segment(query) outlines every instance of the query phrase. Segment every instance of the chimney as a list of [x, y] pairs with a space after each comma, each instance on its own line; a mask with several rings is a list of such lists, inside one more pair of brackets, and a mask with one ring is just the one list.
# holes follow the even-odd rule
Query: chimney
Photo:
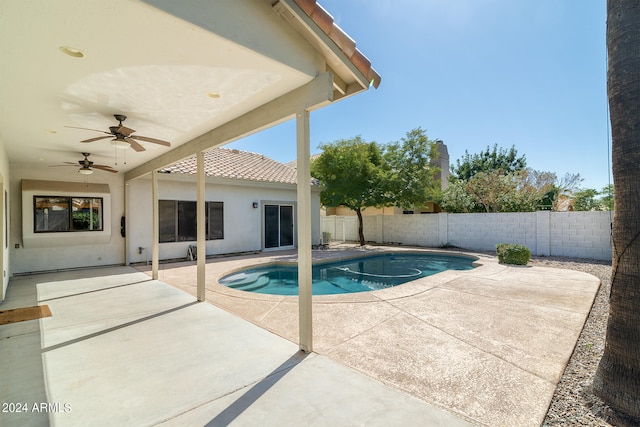
[[449, 161], [449, 156], [448, 152], [447, 147], [442, 140], [436, 140], [435, 142], [438, 155], [437, 159], [433, 159], [431, 163], [435, 166], [441, 170], [435, 175], [435, 180], [440, 180], [441, 190], [444, 191], [448, 186], [449, 178], [450, 174]]

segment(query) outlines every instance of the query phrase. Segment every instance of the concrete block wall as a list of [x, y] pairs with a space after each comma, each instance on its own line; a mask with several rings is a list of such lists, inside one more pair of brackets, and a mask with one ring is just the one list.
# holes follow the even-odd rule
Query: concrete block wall
[[550, 251], [552, 255], [611, 260], [611, 212], [557, 212], [552, 215], [550, 227]]
[[501, 243], [514, 243], [526, 246], [535, 252], [536, 246], [535, 213], [480, 213], [476, 214], [446, 214], [448, 226], [447, 240], [448, 245], [480, 250], [495, 250], [496, 244]]
[[[592, 259], [611, 260], [610, 212], [560, 212], [540, 211], [539, 212], [509, 213], [448, 214], [448, 213], [416, 215], [387, 215], [365, 216], [363, 220], [365, 240], [380, 243], [396, 243], [429, 247], [437, 247], [449, 245], [475, 250], [494, 250], [497, 243], [517, 243], [528, 247], [533, 255], [550, 256], [566, 256]], [[331, 221], [328, 216], [324, 221]]]
[[[408, 245], [431, 246], [440, 246], [438, 226], [438, 215], [424, 214], [422, 215], [392, 215], [382, 216], [382, 227], [384, 242], [400, 243]], [[368, 235], [365, 228], [365, 237]]]

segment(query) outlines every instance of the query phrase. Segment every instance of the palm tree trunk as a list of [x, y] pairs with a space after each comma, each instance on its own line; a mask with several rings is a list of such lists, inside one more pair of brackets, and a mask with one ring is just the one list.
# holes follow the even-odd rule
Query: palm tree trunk
[[607, 0], [607, 46], [609, 58], [607, 82], [612, 131], [612, 163], [614, 179], [614, 217], [612, 234], [613, 250], [610, 308], [604, 354], [599, 364], [594, 381], [594, 392], [610, 406], [633, 417], [640, 418], [640, 0]]

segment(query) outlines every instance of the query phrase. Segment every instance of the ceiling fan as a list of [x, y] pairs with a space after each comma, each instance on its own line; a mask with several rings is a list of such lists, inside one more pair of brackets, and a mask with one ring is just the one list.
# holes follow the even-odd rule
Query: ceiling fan
[[169, 142], [154, 138], [137, 135], [132, 135], [136, 130], [123, 126], [122, 122], [126, 120], [127, 116], [120, 114], [115, 114], [114, 117], [119, 123], [118, 125], [109, 127], [109, 131], [70, 126], [66, 126], [64, 127], [72, 128], [96, 131], [106, 134], [108, 136], [101, 136], [80, 141], [80, 142], [87, 143], [103, 139], [114, 138], [111, 143], [117, 147], [124, 148], [132, 147], [137, 152], [145, 151], [144, 147], [135, 140], [138, 140], [153, 143], [169, 147], [172, 145]]
[[64, 162], [64, 165], [52, 165], [49, 167], [66, 166], [75, 166], [80, 165], [80, 169], [77, 171], [81, 174], [87, 175], [93, 173], [93, 169], [96, 169], [108, 172], [117, 173], [118, 171], [111, 168], [111, 166], [105, 165], [98, 165], [88, 159], [89, 153], [82, 153], [85, 159], [80, 160], [76, 163], [70, 162]]

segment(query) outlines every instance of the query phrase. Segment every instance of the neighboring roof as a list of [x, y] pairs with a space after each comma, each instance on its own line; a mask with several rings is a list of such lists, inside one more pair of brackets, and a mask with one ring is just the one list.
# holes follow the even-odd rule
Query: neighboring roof
[[[205, 176], [219, 177], [253, 181], [296, 184], [296, 169], [290, 167], [257, 153], [246, 152], [235, 149], [217, 148], [205, 152]], [[167, 173], [195, 175], [197, 171], [197, 157], [192, 157], [161, 169], [160, 173]]]
[[377, 89], [381, 81], [381, 76], [372, 68], [370, 60], [356, 48], [356, 42], [335, 23], [333, 17], [315, 0], [293, 0], [343, 52], [358, 70], [366, 77], [368, 82]]

